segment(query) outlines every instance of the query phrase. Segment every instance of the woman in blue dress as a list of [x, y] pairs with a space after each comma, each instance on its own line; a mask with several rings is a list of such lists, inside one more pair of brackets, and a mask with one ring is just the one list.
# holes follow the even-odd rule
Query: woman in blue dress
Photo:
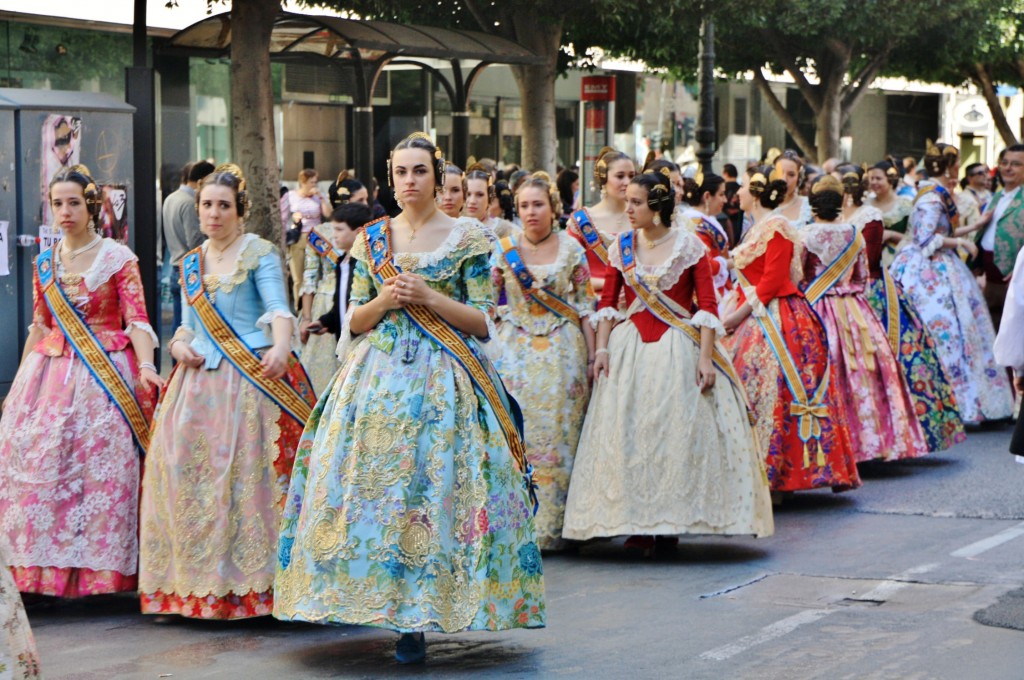
[[401, 663], [425, 658], [425, 633], [539, 627], [545, 624], [543, 576], [532, 516], [530, 485], [520, 429], [514, 426], [517, 409], [481, 350], [481, 342], [495, 335], [489, 316], [494, 303], [489, 262], [490, 244], [476, 219], [451, 219], [437, 208], [434, 198], [445, 168], [438, 148], [419, 132], [400, 142], [389, 160], [389, 177], [404, 211], [392, 221], [385, 218], [366, 227], [352, 250], [356, 262], [349, 307], [342, 332], [344, 364], [315, 408], [302, 435], [282, 525], [274, 614], [280, 619], [376, 626], [401, 632], [395, 657]]

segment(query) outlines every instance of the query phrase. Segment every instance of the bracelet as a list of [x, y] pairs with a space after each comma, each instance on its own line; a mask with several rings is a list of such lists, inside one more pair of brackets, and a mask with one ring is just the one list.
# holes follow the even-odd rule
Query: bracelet
[[148, 369], [155, 373], [158, 371], [154, 363], [150, 362], [140, 362], [138, 366], [139, 370]]
[[175, 337], [168, 342], [167, 347], [168, 352], [170, 352], [171, 348], [172, 348], [174, 343], [177, 342], [181, 341], [181, 338]]
[[600, 348], [594, 351], [595, 358], [596, 356], [602, 354], [609, 354], [609, 350], [606, 348]]

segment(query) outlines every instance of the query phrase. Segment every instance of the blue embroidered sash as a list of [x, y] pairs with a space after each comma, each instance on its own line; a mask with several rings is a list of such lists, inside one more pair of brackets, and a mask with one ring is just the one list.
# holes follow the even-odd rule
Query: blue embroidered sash
[[41, 253], [37, 259], [37, 272], [44, 297], [53, 317], [57, 322], [72, 348], [125, 420], [143, 456], [147, 453], [150, 440], [150, 426], [137, 399], [135, 392], [129, 385], [80, 313], [71, 303], [55, 278], [53, 254], [59, 243]]
[[321, 257], [329, 260], [333, 265], [337, 265], [341, 257], [330, 242], [325, 238], [314, 228], [308, 234], [308, 240], [307, 245], [312, 249]]
[[575, 227], [574, 231], [584, 238], [584, 246], [587, 251], [593, 253], [603, 264], [608, 265], [609, 263], [607, 250], [600, 233], [594, 225], [585, 207], [572, 213], [570, 221], [570, 227]]

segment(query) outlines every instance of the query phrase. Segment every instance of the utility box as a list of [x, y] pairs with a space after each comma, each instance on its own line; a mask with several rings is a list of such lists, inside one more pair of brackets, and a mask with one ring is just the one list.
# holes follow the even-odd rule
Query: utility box
[[0, 246], [0, 356], [5, 357], [0, 363], [0, 398], [7, 395], [16, 372], [32, 315], [33, 262], [40, 249], [48, 247], [61, 235], [53, 228], [47, 197], [48, 180], [61, 169], [76, 164], [87, 165], [100, 191], [103, 202], [99, 221], [100, 234], [114, 238], [134, 248], [135, 234], [132, 139], [132, 116], [134, 108], [109, 95], [88, 92], [0, 88], [0, 234], [4, 241]]

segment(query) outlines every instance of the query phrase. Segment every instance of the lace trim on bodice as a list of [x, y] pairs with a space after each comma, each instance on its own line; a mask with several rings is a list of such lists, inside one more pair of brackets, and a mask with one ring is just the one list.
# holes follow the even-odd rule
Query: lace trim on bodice
[[[675, 286], [683, 272], [696, 264], [707, 252], [706, 246], [696, 235], [686, 229], [674, 228], [676, 235], [672, 252], [665, 262], [659, 265], [646, 265], [641, 263], [637, 254], [636, 265], [637, 275], [646, 282], [656, 281], [657, 287], [661, 290], [668, 290]], [[610, 264], [622, 272], [623, 268], [618, 238], [608, 248]]]
[[804, 227], [799, 234], [805, 248], [818, 257], [823, 265], [827, 265], [833, 262], [847, 246], [851, 241], [857, 227], [852, 224], [844, 223], [825, 224], [821, 223], [812, 223]]
[[878, 208], [867, 204], [860, 206], [852, 216], [849, 221], [856, 226], [858, 231], [862, 231], [866, 224], [875, 221], [884, 221], [882, 213]]
[[[274, 250], [273, 244], [254, 234], [250, 233], [243, 235], [244, 242], [239, 253], [235, 270], [231, 273], [222, 275], [205, 275], [202, 280], [208, 292], [212, 293], [219, 290], [228, 294], [247, 279], [249, 272], [257, 268], [261, 258]], [[210, 241], [205, 241], [202, 246], [202, 251], [205, 256]]]
[[731, 250], [735, 267], [741, 270], [765, 254], [768, 244], [777, 233], [781, 235], [794, 244], [793, 254], [790, 264], [790, 275], [793, 281], [797, 282], [803, 278], [802, 265], [802, 256], [803, 246], [799, 234], [789, 221], [782, 217], [772, 214], [752, 227], [745, 241]]
[[103, 238], [94, 261], [86, 271], [80, 274], [70, 274], [64, 272], [64, 265], [56, 250], [54, 254], [54, 260], [58, 277], [65, 282], [74, 282], [81, 280], [90, 293], [95, 291], [119, 272], [127, 263], [137, 261], [137, 257], [128, 247], [108, 238]]
[[[420, 252], [406, 252], [394, 253], [395, 264], [403, 271], [413, 271], [419, 273], [427, 280], [440, 281], [452, 278], [465, 260], [471, 257], [490, 254], [491, 245], [486, 236], [485, 226], [475, 218], [461, 217], [456, 220], [444, 241], [434, 251]], [[352, 257], [373, 267], [367, 239], [364, 231], [357, 238], [352, 251]], [[441, 268], [436, 271], [431, 271], [428, 276], [424, 271], [432, 268]]]
[[[559, 248], [554, 262], [547, 264], [528, 264], [527, 268], [535, 279], [535, 285], [548, 286], [557, 278], [558, 273], [567, 267], [574, 267], [579, 263], [581, 251], [573, 246], [578, 246], [575, 240], [566, 233], [560, 232], [555, 235], [559, 243]], [[516, 243], [521, 247], [522, 243]]]
[[496, 217], [492, 217], [487, 220], [486, 224], [494, 233], [499, 238], [503, 238], [509, 236], [517, 236], [520, 230], [514, 223], [504, 219]]
[[866, 204], [876, 209], [880, 212], [884, 226], [888, 228], [908, 217], [912, 209], [913, 201], [905, 196], [897, 196], [895, 201], [889, 206], [888, 210], [883, 210], [873, 202]]
[[728, 236], [716, 217], [712, 216], [706, 215], [695, 207], [681, 204], [674, 211], [672, 222], [674, 227], [682, 227], [689, 231], [696, 233], [699, 222], [705, 222], [710, 225], [712, 229], [720, 234], [723, 238], [728, 239]]

